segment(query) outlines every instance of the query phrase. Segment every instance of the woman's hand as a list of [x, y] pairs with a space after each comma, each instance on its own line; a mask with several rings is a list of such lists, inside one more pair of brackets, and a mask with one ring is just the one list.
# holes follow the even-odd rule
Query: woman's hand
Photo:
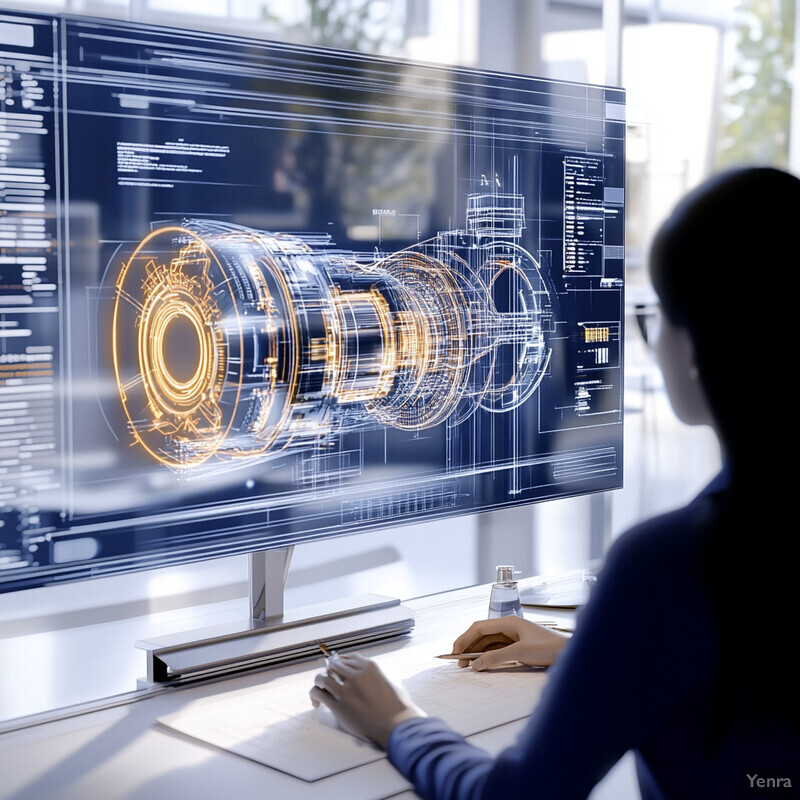
[[471, 666], [473, 670], [479, 671], [494, 668], [507, 661], [517, 661], [530, 666], [550, 666], [555, 662], [562, 648], [570, 638], [569, 634], [547, 628], [514, 615], [476, 622], [454, 641], [453, 654], [479, 652], [483, 652], [482, 656], [474, 660], [462, 659], [457, 663], [462, 667]]
[[415, 705], [404, 690], [389, 682], [375, 662], [359, 654], [338, 654], [329, 658], [326, 672], [318, 673], [310, 693], [312, 703], [316, 708], [321, 702], [331, 710], [342, 728], [350, 733], [372, 741], [385, 750], [392, 730], [401, 722], [412, 717], [426, 716], [424, 712]]

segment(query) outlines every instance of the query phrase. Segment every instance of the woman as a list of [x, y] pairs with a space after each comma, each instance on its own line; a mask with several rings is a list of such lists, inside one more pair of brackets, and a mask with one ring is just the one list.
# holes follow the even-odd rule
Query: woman
[[467, 743], [439, 720], [431, 719], [385, 679], [373, 662], [356, 655], [340, 656], [316, 680], [311, 702], [327, 704], [345, 728], [375, 741], [423, 797], [448, 798], [529, 797], [584, 798], [625, 751], [635, 750], [642, 798], [750, 798], [767, 788], [777, 796], [794, 796], [800, 786], [800, 709], [797, 672], [789, 652], [798, 609], [787, 514], [793, 471], [772, 458], [771, 439], [789, 431], [791, 330], [795, 314], [795, 231], [800, 210], [800, 181], [784, 172], [767, 168], [737, 170], [715, 177], [686, 197], [659, 231], [651, 252], [651, 277], [661, 302], [662, 322], [657, 348], [670, 402], [682, 422], [712, 425], [723, 451], [724, 471], [690, 505], [637, 526], [614, 543], [574, 637], [566, 644], [531, 623], [511, 618], [476, 624], [455, 642], [454, 653], [480, 646], [483, 634], [502, 632], [511, 644], [472, 663], [475, 669], [489, 668], [495, 659], [515, 658], [530, 664], [551, 664], [558, 658], [540, 702], [516, 744], [494, 758]]

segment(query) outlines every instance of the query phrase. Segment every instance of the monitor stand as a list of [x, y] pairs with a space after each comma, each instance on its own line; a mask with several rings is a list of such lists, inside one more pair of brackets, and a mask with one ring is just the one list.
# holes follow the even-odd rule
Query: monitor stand
[[408, 633], [414, 626], [414, 614], [397, 599], [378, 595], [366, 595], [318, 604], [288, 611], [284, 610], [284, 591], [293, 547], [250, 553], [249, 575], [251, 618], [238, 622], [139, 641], [135, 645], [147, 652], [147, 677], [139, 682], [141, 686], [178, 684], [321, 655], [320, 642], [332, 649], [359, 646]]

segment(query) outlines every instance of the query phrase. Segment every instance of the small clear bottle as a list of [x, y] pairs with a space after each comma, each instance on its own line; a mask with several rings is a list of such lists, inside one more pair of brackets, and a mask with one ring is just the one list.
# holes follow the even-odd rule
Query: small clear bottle
[[517, 582], [513, 578], [513, 566], [496, 566], [496, 582], [492, 585], [489, 603], [489, 618], [497, 618], [512, 615], [523, 616]]

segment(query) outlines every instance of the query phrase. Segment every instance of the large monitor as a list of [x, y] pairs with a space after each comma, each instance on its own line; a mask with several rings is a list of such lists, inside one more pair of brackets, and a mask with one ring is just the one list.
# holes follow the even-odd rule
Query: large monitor
[[77, 17], [2, 12], [0, 16], [0, 566], [0, 591], [279, 547], [389, 526], [616, 488], [622, 481], [623, 382], [624, 94], [620, 89], [546, 80], [206, 33]]

